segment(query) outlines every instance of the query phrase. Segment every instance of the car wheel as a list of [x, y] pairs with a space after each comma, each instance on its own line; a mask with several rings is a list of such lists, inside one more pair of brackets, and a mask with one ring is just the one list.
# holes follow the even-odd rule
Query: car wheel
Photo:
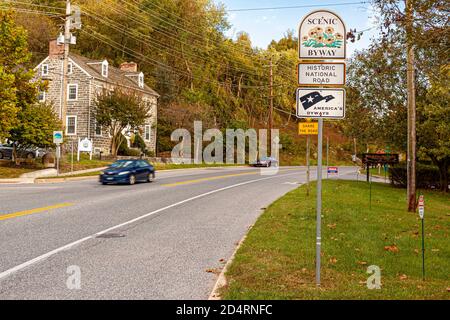
[[147, 182], [152, 182], [155, 178], [155, 174], [153, 173], [149, 173], [147, 177]]
[[129, 183], [130, 185], [134, 185], [136, 183], [136, 179], [135, 175], [130, 175], [129, 179]]
[[100, 182], [103, 184], [101, 185], [106, 185], [108, 183], [104, 182]]

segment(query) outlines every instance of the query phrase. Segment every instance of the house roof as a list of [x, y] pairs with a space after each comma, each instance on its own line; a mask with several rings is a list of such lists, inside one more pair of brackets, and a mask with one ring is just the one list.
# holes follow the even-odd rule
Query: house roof
[[[101, 64], [104, 60], [92, 60], [76, 54], [70, 53], [69, 58], [74, 62], [81, 68], [91, 76], [98, 80], [103, 81], [109, 83], [117, 84], [137, 90], [154, 96], [159, 97], [159, 94], [152, 89], [144, 83], [144, 88], [139, 87], [138, 82], [138, 77], [141, 72], [134, 72], [124, 71], [120, 69], [113, 66], [109, 65], [108, 70], [108, 77], [106, 78], [102, 76], [101, 71]], [[96, 68], [97, 65], [100, 68]]]

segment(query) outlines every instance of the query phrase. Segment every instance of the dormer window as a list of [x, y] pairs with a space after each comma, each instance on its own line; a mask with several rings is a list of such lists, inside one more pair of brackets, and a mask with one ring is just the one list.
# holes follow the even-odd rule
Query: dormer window
[[108, 68], [109, 64], [108, 64], [107, 60], [104, 60], [102, 63], [102, 67], [101, 72], [102, 70], [102, 76], [106, 78], [108, 77]]
[[140, 88], [144, 88], [144, 74], [141, 72], [138, 77], [138, 84]]

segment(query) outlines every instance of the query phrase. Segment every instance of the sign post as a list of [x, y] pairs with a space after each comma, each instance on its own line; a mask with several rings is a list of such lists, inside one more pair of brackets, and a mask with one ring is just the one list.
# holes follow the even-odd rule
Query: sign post
[[419, 216], [421, 220], [422, 246], [422, 272], [423, 280], [425, 280], [425, 248], [424, 235], [425, 237], [424, 228], [424, 209], [425, 205], [424, 204], [424, 196], [422, 195], [420, 195], [419, 199], [418, 208]]
[[298, 123], [298, 134], [301, 135], [305, 135], [307, 136], [306, 143], [306, 157], [307, 173], [306, 177], [307, 191], [307, 196], [309, 196], [310, 190], [310, 136], [313, 135], [317, 135], [318, 133], [318, 123], [316, 122], [311, 122], [311, 119], [306, 119], [307, 122], [302, 122]]
[[57, 175], [59, 175], [60, 160], [61, 154], [61, 145], [63, 142], [63, 132], [61, 131], [54, 131], [53, 134], [53, 143], [56, 144], [56, 148], [55, 152], [56, 162]]
[[[296, 117], [301, 118], [313, 118], [318, 119], [318, 148], [316, 222], [316, 285], [320, 287], [321, 279], [321, 229], [322, 195], [322, 168], [323, 146], [323, 119], [345, 119], [345, 89], [336, 87], [342, 87], [345, 83], [345, 63], [332, 60], [346, 59], [346, 28], [342, 19], [333, 12], [326, 10], [319, 10], [312, 12], [303, 18], [299, 27], [299, 55], [300, 63], [298, 67], [298, 85], [307, 87], [299, 87], [296, 92]], [[307, 157], [309, 161], [309, 144], [308, 144]]]

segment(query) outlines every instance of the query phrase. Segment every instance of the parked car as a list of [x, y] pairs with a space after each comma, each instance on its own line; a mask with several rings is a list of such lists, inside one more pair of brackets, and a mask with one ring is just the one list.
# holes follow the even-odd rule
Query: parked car
[[154, 180], [155, 176], [155, 170], [153, 166], [145, 160], [138, 159], [134, 160], [119, 160], [115, 162], [109, 167], [102, 172], [99, 177], [99, 181], [103, 184], [116, 183], [126, 183], [132, 185], [139, 181], [150, 182]]
[[251, 164], [252, 166], [257, 167], [265, 167], [278, 166], [278, 161], [276, 158], [272, 157], [260, 157], [255, 163]]
[[[19, 145], [17, 148], [17, 154], [19, 158], [25, 158], [30, 159], [42, 157], [46, 152], [46, 150], [41, 148], [21, 148]], [[12, 159], [13, 151], [13, 144], [0, 144], [0, 160], [7, 159]]]

